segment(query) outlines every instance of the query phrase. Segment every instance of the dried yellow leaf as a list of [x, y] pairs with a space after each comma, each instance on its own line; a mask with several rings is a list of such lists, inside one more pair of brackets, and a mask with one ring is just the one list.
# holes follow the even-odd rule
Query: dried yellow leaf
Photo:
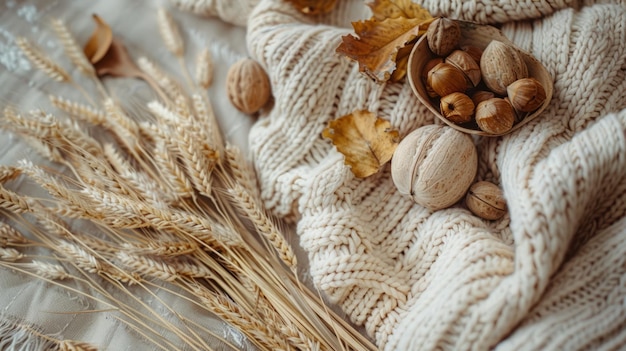
[[321, 135], [331, 140], [339, 152], [345, 156], [345, 164], [349, 166], [356, 177], [365, 178], [378, 172], [384, 164], [390, 161], [399, 141], [399, 132], [392, 129], [390, 122], [382, 118], [377, 117], [374, 113], [363, 110], [359, 110], [330, 122]]
[[419, 19], [423, 21], [429, 21], [432, 17], [428, 11], [410, 0], [377, 0], [367, 4], [371, 9], [373, 13], [372, 19], [375, 19], [379, 21], [389, 18], [400, 18]]

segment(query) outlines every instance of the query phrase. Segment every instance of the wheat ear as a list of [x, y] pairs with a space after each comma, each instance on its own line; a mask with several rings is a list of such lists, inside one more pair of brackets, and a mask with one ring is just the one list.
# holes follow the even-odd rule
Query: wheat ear
[[256, 201], [260, 199], [259, 188], [256, 182], [255, 173], [254, 169], [250, 165], [248, 161], [241, 152], [240, 148], [228, 142], [225, 147], [225, 157], [226, 163], [235, 181], [241, 185], [252, 197]]
[[65, 241], [61, 241], [56, 247], [57, 251], [63, 254], [70, 259], [70, 261], [83, 270], [90, 273], [99, 274], [106, 270], [105, 265], [101, 261], [91, 254], [82, 248], [72, 243]]
[[150, 241], [147, 243], [138, 244], [136, 243], [124, 245], [124, 249], [130, 253], [137, 255], [149, 255], [169, 258], [178, 256], [191, 254], [198, 249], [197, 245], [187, 242], [157, 241]]
[[137, 138], [139, 134], [139, 127], [137, 123], [129, 117], [126, 114], [114, 100], [110, 99], [106, 99], [103, 104], [105, 109], [108, 120], [107, 123], [108, 128], [113, 132], [118, 142], [128, 150], [133, 151], [139, 150], [139, 142]]
[[32, 207], [30, 203], [30, 198], [21, 196], [14, 192], [5, 188], [0, 184], [0, 208], [17, 214], [32, 212]]
[[155, 181], [145, 173], [139, 170], [137, 170], [126, 160], [122, 156], [115, 148], [114, 144], [106, 143], [103, 148], [104, 155], [114, 169], [119, 174], [120, 178], [128, 184], [136, 191], [136, 193], [146, 200], [149, 201], [156, 206], [162, 205], [164, 201], [168, 202], [172, 202], [173, 198], [166, 193], [161, 187], [159, 183]]
[[33, 260], [28, 266], [38, 275], [44, 278], [54, 280], [62, 280], [67, 279], [72, 277], [65, 269], [63, 266], [46, 262], [35, 260]]
[[19, 232], [14, 228], [8, 224], [0, 221], [0, 247], [15, 245], [24, 244], [30, 241], [26, 238]]
[[91, 63], [87, 59], [83, 52], [77, 44], [75, 39], [68, 29], [63, 21], [59, 19], [52, 19], [51, 24], [53, 29], [65, 50], [66, 54], [74, 65], [83, 73], [90, 76], [95, 76], [95, 70]]
[[176, 56], [182, 56], [184, 52], [183, 42], [178, 29], [171, 16], [164, 8], [159, 8], [157, 14], [158, 26], [164, 43], [168, 50]]
[[137, 63], [141, 70], [150, 76], [157, 83], [159, 87], [163, 89], [168, 98], [174, 101], [177, 96], [183, 96], [183, 93], [181, 87], [153, 62], [145, 57], [140, 57], [137, 59]]
[[0, 183], [4, 183], [16, 178], [21, 174], [19, 168], [13, 166], [9, 166], [3, 165], [1, 166], [0, 167]]
[[15, 249], [11, 248], [4, 248], [0, 247], [0, 260], [11, 262], [13, 262], [21, 259], [25, 256], [22, 253]]
[[205, 98], [199, 94], [192, 94], [192, 101], [196, 117], [198, 124], [207, 130], [203, 133], [208, 136], [208, 140], [220, 157], [223, 153], [224, 143], [223, 138], [213, 111], [210, 104], [206, 102]]
[[253, 199], [241, 185], [236, 184], [229, 192], [245, 216], [249, 218], [257, 229], [268, 241], [276, 250], [281, 260], [289, 267], [293, 270], [296, 270], [297, 262], [296, 256], [288, 242], [268, 216], [261, 210]]
[[54, 106], [67, 113], [73, 117], [78, 118], [83, 121], [90, 123], [94, 125], [105, 125], [107, 120], [106, 115], [103, 111], [96, 109], [90, 106], [81, 104], [73, 101], [68, 100], [58, 96], [50, 95], [49, 99]]
[[127, 253], [127, 252], [122, 251], [117, 254], [116, 258], [125, 266], [136, 272], [157, 278], [169, 282], [176, 281], [180, 276], [175, 269], [166, 263]]
[[73, 340], [60, 340], [56, 342], [60, 351], [98, 351], [98, 348], [90, 343]]
[[63, 70], [63, 69], [48, 58], [30, 43], [26, 38], [21, 37], [16, 39], [16, 43], [24, 54], [38, 69], [47, 75], [52, 79], [59, 82], [67, 82], [71, 79], [68, 73]]
[[22, 136], [31, 148], [41, 156], [53, 162], [62, 164], [66, 161], [59, 148], [45, 141], [35, 137], [26, 136]]
[[290, 347], [275, 331], [268, 328], [264, 321], [260, 321], [251, 314], [244, 311], [236, 304], [232, 302], [225, 297], [208, 291], [199, 287], [194, 289], [194, 294], [199, 297], [201, 302], [213, 313], [245, 333], [250, 339], [253, 342], [262, 349], [271, 350], [290, 350]]
[[193, 196], [193, 187], [188, 178], [185, 176], [184, 171], [179, 164], [171, 155], [167, 148], [166, 143], [160, 140], [157, 141], [153, 152], [155, 161], [161, 175], [165, 182], [170, 188], [173, 194], [182, 199]]
[[196, 63], [196, 67], [195, 76], [197, 84], [204, 89], [208, 89], [212, 83], [213, 77], [214, 63], [210, 51], [206, 48], [204, 48], [197, 57]]
[[[196, 128], [191, 128], [187, 125], [183, 126], [184, 121], [173, 112], [158, 102], [154, 101], [148, 104], [149, 110], [159, 119], [168, 124], [176, 124], [173, 128], [175, 135], [169, 137], [177, 142], [178, 149], [178, 153], [185, 167], [184, 167], [193, 185], [200, 194], [210, 197], [212, 188], [210, 175], [216, 163], [219, 158], [216, 152], [210, 148], [203, 139], [206, 139], [195, 135], [200, 131]], [[191, 123], [190, 120], [185, 122]]]

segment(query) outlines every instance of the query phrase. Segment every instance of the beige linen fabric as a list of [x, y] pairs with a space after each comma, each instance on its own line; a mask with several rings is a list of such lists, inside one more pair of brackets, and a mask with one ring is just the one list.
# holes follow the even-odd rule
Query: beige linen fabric
[[253, 126], [249, 139], [266, 205], [277, 215], [296, 221], [301, 246], [309, 253], [311, 274], [316, 284], [385, 350], [486, 349], [612, 349], [626, 347], [626, 5], [621, 1], [420, 1], [431, 13], [486, 23], [500, 23], [506, 36], [539, 59], [554, 77], [554, 98], [541, 117], [506, 137], [476, 139], [480, 157], [478, 179], [500, 183], [508, 200], [509, 214], [497, 222], [482, 221], [460, 205], [433, 213], [396, 192], [387, 167], [367, 180], [355, 179], [334, 147], [319, 135], [328, 121], [358, 109], [368, 109], [387, 119], [405, 135], [419, 126], [435, 122], [431, 114], [414, 98], [408, 83], [376, 85], [359, 73], [356, 64], [334, 54], [342, 36], [352, 31], [338, 26], [366, 17], [352, 9], [365, 7], [361, 1], [340, 1], [337, 10], [327, 18], [306, 18], [281, 0], [260, 0], [247, 21], [247, 40], [250, 54], [266, 68], [271, 78], [276, 105]]

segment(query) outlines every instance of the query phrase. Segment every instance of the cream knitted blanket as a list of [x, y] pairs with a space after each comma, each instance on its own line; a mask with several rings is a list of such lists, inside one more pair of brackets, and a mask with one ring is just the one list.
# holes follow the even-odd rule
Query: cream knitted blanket
[[328, 121], [358, 109], [368, 109], [387, 119], [404, 135], [421, 125], [433, 123], [433, 116], [414, 98], [408, 83], [377, 85], [359, 73], [356, 64], [334, 54], [342, 35], [352, 32], [348, 21], [368, 18], [364, 2], [340, 0], [337, 9], [326, 18], [307, 19], [281, 0], [242, 1], [233, 12], [231, 0], [177, 0], [181, 7], [208, 14], [217, 14], [229, 22], [243, 23], [241, 8], [253, 9], [246, 22], [249, 53], [268, 70], [276, 102], [270, 112], [256, 123], [249, 137], [265, 203], [278, 216], [296, 220], [301, 246], [307, 251], [315, 284], [371, 335], [382, 350], [476, 349], [527, 350], [617, 349], [626, 347], [626, 6], [623, 1], [567, 1], [429, 0], [417, 1], [433, 14], [486, 23], [501, 23], [504, 34], [541, 61], [554, 78], [554, 98], [541, 117], [506, 137], [478, 139], [479, 161], [478, 178], [502, 185], [510, 212], [500, 221], [486, 223], [460, 206], [431, 213], [396, 191], [388, 167], [379, 174], [363, 180], [354, 178], [341, 156], [320, 134]]

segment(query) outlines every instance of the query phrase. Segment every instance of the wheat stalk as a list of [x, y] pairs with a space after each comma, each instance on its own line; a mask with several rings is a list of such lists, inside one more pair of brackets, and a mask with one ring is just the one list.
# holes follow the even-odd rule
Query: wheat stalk
[[52, 79], [59, 82], [66, 82], [71, 80], [69, 74], [47, 57], [30, 43], [26, 38], [21, 37], [16, 39], [16, 43], [26, 57], [41, 71], [47, 75]]
[[59, 19], [53, 19], [51, 22], [52, 27], [65, 50], [66, 54], [74, 65], [83, 73], [91, 76], [95, 76], [95, 70], [91, 63], [87, 59], [63, 21]]

